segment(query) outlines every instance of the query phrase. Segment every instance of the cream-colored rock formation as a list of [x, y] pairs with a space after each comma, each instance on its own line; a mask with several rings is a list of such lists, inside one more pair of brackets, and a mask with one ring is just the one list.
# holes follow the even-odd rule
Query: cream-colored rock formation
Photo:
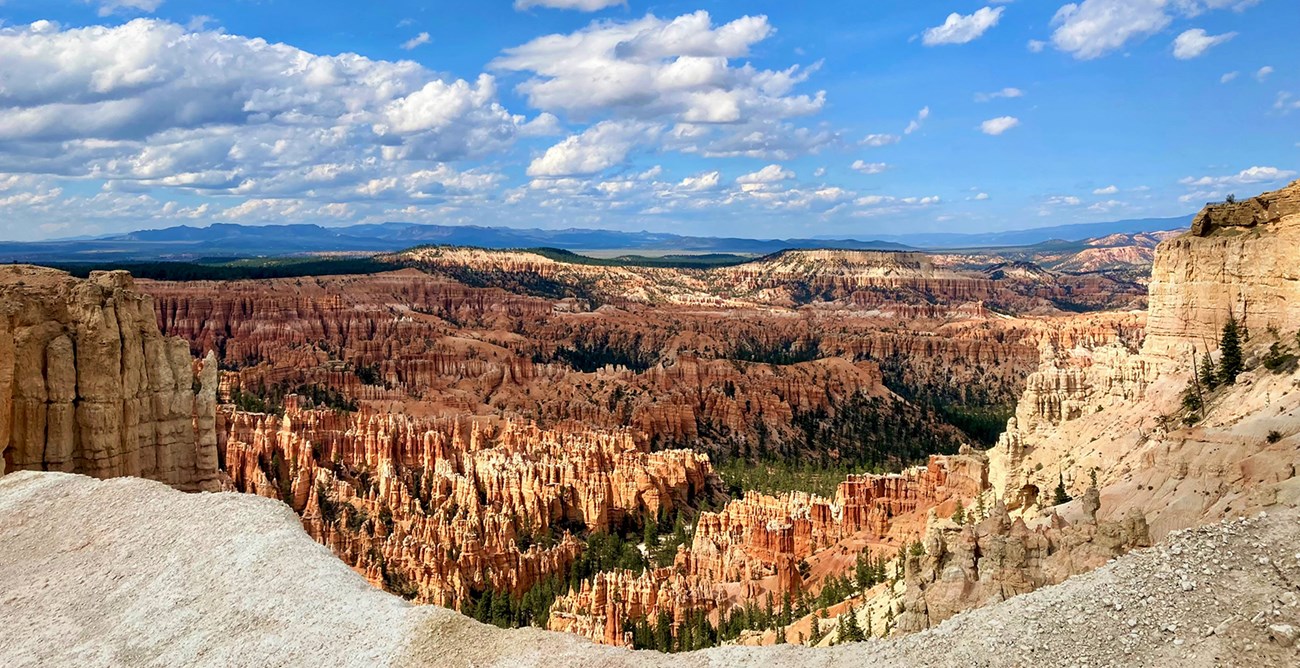
[[97, 272], [88, 280], [78, 280], [61, 271], [25, 266], [0, 267], [0, 449], [0, 473], [17, 470], [47, 470], [82, 473], [97, 477], [136, 476], [154, 479], [184, 490], [210, 490], [220, 488], [215, 430], [216, 360], [209, 356], [197, 373], [186, 342], [160, 335], [151, 298], [137, 291], [131, 277], [124, 272]]
[[[1300, 451], [1300, 379], [1290, 367], [1271, 370], [1259, 363], [1271, 345], [1294, 352], [1300, 343], [1300, 181], [1283, 189], [1233, 204], [1211, 205], [1197, 217], [1193, 231], [1162, 242], [1157, 251], [1144, 341], [1139, 348], [1105, 339], [1043, 349], [1039, 372], [1033, 373], [1008, 429], [990, 455], [991, 483], [1017, 514], [1050, 505], [1054, 489], [1062, 478], [1071, 494], [1081, 494], [1095, 474], [1102, 488], [1102, 513], [1121, 515], [1135, 508], [1144, 511], [1156, 538], [1168, 531], [1265, 507], [1300, 496], [1295, 464]], [[1207, 405], [1202, 418], [1189, 421], [1180, 399], [1192, 386], [1193, 361], [1217, 356], [1220, 331], [1230, 314], [1245, 326], [1248, 369], [1231, 387], [1199, 390]]]

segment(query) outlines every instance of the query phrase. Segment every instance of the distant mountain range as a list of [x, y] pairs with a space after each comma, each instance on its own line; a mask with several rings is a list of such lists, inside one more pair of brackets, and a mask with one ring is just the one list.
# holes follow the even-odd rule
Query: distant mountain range
[[676, 234], [585, 229], [544, 230], [497, 227], [428, 225], [405, 223], [370, 224], [331, 228], [308, 224], [254, 226], [219, 224], [203, 227], [182, 226], [92, 238], [65, 239], [37, 242], [0, 242], [0, 262], [107, 262], [196, 259], [214, 257], [284, 256], [319, 253], [376, 253], [397, 251], [420, 245], [450, 245], [492, 248], [526, 248], [547, 247], [575, 250], [676, 251], [723, 253], [767, 254], [785, 249], [828, 248], [862, 250], [897, 250], [1030, 245], [1056, 239], [1074, 241], [1117, 233], [1148, 232], [1189, 226], [1189, 217], [1134, 220], [982, 234], [926, 234], [885, 236], [872, 240], [838, 239], [759, 239], [681, 236]]

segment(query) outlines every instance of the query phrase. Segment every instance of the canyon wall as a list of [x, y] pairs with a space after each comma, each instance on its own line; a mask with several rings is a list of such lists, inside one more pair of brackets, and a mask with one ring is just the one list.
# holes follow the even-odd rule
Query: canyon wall
[[[1014, 512], [1031, 512], [1053, 504], [1053, 490], [1062, 480], [1069, 494], [1080, 495], [1094, 476], [1101, 487], [1103, 514], [1118, 516], [1135, 508], [1144, 510], [1156, 538], [1177, 529], [1260, 508], [1300, 495], [1294, 461], [1300, 450], [1296, 432], [1300, 410], [1300, 383], [1293, 365], [1265, 362], [1285, 358], [1300, 346], [1300, 293], [1295, 250], [1300, 244], [1300, 187], [1300, 183], [1241, 202], [1210, 205], [1197, 217], [1193, 231], [1161, 242], [1156, 254], [1145, 336], [1140, 347], [1095, 339], [1070, 348], [1044, 348], [1039, 371], [1032, 375], [1007, 431], [990, 454], [991, 484]], [[1243, 326], [1246, 371], [1225, 387], [1204, 387], [1192, 381], [1193, 360], [1217, 359], [1221, 331], [1231, 312]], [[1200, 401], [1202, 410], [1187, 408]]]
[[151, 298], [139, 292], [126, 272], [100, 272], [80, 281], [61, 271], [25, 266], [0, 266], [0, 445], [3, 449], [0, 471], [45, 470], [81, 473], [97, 477], [137, 476], [154, 479], [184, 490], [212, 490], [220, 488], [215, 428], [217, 361], [212, 357], [195, 367], [185, 341], [160, 335]]
[[1152, 355], [1185, 359], [1193, 348], [1203, 352], [1216, 348], [1220, 330], [1231, 314], [1257, 335], [1270, 329], [1289, 333], [1300, 329], [1300, 269], [1296, 249], [1300, 247], [1300, 180], [1287, 187], [1239, 202], [1207, 206], [1196, 218], [1191, 232], [1163, 242], [1158, 249], [1150, 287], [1150, 313], [1148, 337], [1144, 351]]

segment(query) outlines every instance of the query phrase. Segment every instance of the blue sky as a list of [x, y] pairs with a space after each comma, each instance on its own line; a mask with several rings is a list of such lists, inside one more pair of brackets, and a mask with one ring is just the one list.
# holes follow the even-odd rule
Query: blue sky
[[855, 236], [930, 231], [976, 231], [1185, 214], [1229, 193], [1247, 195], [1282, 185], [1300, 172], [1300, 3], [1288, 0], [1033, 0], [993, 2], [613, 2], [606, 0], [508, 0], [465, 3], [319, 1], [257, 0], [0, 0], [0, 238], [39, 239], [184, 224], [306, 222], [328, 225], [388, 221], [545, 227], [588, 227], [770, 237]]

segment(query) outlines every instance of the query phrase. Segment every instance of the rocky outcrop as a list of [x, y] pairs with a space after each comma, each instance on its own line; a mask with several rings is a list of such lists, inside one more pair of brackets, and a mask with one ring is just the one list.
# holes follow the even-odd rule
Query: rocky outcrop
[[135, 476], [154, 479], [184, 490], [210, 490], [220, 488], [215, 431], [216, 360], [211, 356], [196, 369], [185, 342], [159, 334], [151, 298], [139, 292], [126, 272], [97, 272], [88, 280], [78, 280], [61, 271], [25, 266], [0, 267], [0, 449], [0, 473], [17, 470], [49, 470], [82, 473], [96, 477]]
[[[1294, 369], [1283, 364], [1271, 367], [1261, 362], [1274, 345], [1281, 355], [1294, 348], [1300, 324], [1300, 298], [1293, 251], [1300, 239], [1300, 212], [1295, 212], [1300, 182], [1248, 202], [1206, 208], [1197, 231], [1164, 241], [1157, 250], [1145, 337], [1140, 346], [1092, 340], [1074, 348], [1045, 347], [1039, 371], [1032, 375], [1008, 430], [990, 454], [991, 482], [1015, 513], [1032, 512], [1052, 504], [1048, 492], [1062, 480], [1070, 493], [1080, 494], [1094, 475], [1101, 487], [1103, 514], [1118, 516], [1136, 507], [1144, 511], [1156, 538], [1176, 529], [1267, 506], [1300, 493], [1293, 460], [1298, 455], [1294, 420], [1300, 409]], [[1192, 384], [1192, 362], [1216, 353], [1220, 330], [1231, 313], [1245, 326], [1248, 370], [1232, 386], [1212, 390]], [[1207, 405], [1190, 415], [1182, 399], [1191, 390]], [[1269, 216], [1242, 218], [1246, 211], [1269, 211]]]
[[1134, 549], [1151, 545], [1149, 531], [1141, 513], [1132, 513], [1121, 521], [1098, 521], [1096, 514], [1099, 502], [1098, 491], [1092, 487], [1083, 500], [1086, 515], [1074, 525], [1053, 514], [1040, 526], [1031, 529], [1022, 519], [1011, 520], [1004, 505], [996, 504], [988, 517], [961, 524], [948, 520], [932, 520], [921, 550], [908, 551], [905, 563], [906, 590], [902, 610], [893, 627], [897, 632], [908, 633], [930, 628], [965, 610], [1006, 600], [1093, 570]]
[[363, 413], [355, 415], [297, 409], [291, 402], [284, 417], [237, 413], [229, 415], [223, 440], [226, 466], [237, 489], [285, 501], [300, 514], [309, 533], [378, 585], [417, 601], [459, 608], [489, 588], [518, 597], [549, 576], [567, 577], [567, 569], [584, 548], [571, 532], [608, 532], [639, 525], [641, 518], [676, 513], [713, 496], [716, 484], [707, 457], [688, 451], [645, 452], [626, 432], [601, 433], [583, 429], [541, 430], [534, 425], [511, 422], [501, 426], [465, 419], [423, 420], [396, 414]]
[[1193, 348], [1203, 353], [1217, 347], [1218, 334], [1231, 314], [1257, 335], [1271, 329], [1287, 333], [1300, 329], [1300, 266], [1295, 249], [1300, 246], [1300, 180], [1285, 188], [1232, 204], [1209, 205], [1197, 216], [1193, 231], [1160, 244], [1150, 284], [1150, 318], [1145, 353], [1186, 362]]

